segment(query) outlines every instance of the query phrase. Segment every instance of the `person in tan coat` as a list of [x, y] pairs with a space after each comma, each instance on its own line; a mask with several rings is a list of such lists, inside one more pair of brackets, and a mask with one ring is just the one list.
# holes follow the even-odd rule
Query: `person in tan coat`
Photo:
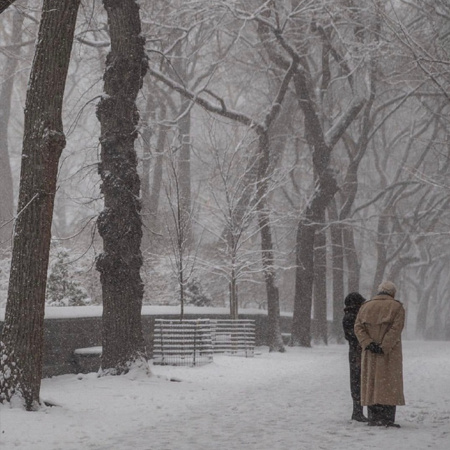
[[399, 427], [395, 422], [396, 406], [405, 404], [403, 388], [403, 367], [401, 334], [404, 326], [405, 312], [403, 305], [395, 299], [396, 287], [391, 281], [385, 281], [380, 285], [378, 294], [373, 298], [362, 305], [356, 318], [354, 330], [362, 349], [361, 376], [361, 405], [368, 405], [369, 426], [390, 426]]

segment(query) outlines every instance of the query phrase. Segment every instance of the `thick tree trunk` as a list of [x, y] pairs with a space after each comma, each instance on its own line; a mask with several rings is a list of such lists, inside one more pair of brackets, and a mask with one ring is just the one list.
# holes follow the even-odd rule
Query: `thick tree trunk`
[[281, 333], [280, 324], [280, 320], [279, 291], [276, 285], [276, 274], [274, 265], [273, 244], [270, 222], [270, 217], [267, 205], [268, 179], [270, 160], [269, 142], [267, 133], [264, 133], [259, 136], [259, 157], [257, 191], [257, 202], [258, 220], [261, 237], [261, 242], [262, 262], [265, 280], [268, 309], [268, 327], [269, 351], [275, 351], [284, 352], [284, 346]]
[[348, 275], [347, 282], [347, 292], [359, 292], [360, 286], [360, 265], [358, 256], [355, 245], [354, 238], [354, 234], [353, 229], [349, 226], [343, 226], [343, 236], [344, 252]]
[[318, 341], [326, 344], [328, 343], [327, 316], [327, 278], [326, 235], [324, 230], [318, 230], [315, 237], [314, 260], [314, 305], [313, 314], [316, 330], [314, 338]]
[[314, 257], [315, 233], [317, 225], [321, 220], [328, 205], [338, 189], [336, 181], [332, 173], [327, 170], [321, 173], [316, 183], [316, 188], [311, 200], [306, 210], [305, 218], [300, 220], [297, 229], [296, 252], [296, 259], [297, 265], [295, 287], [294, 308], [291, 341], [290, 345], [298, 345], [307, 347], [311, 347], [311, 324], [312, 302], [312, 295], [314, 275]]
[[298, 225], [297, 229], [296, 246], [296, 265], [295, 290], [295, 298], [292, 328], [290, 345], [294, 346], [298, 345], [306, 347], [311, 347], [311, 322], [312, 300], [312, 293], [314, 274], [314, 263], [313, 259], [314, 251], [315, 227], [314, 225], [305, 220], [301, 220]]
[[[327, 206], [338, 190], [337, 183], [333, 173], [329, 168], [331, 150], [341, 134], [337, 133], [330, 145], [326, 144], [321, 122], [317, 114], [310, 90], [306, 71], [298, 71], [294, 77], [294, 84], [299, 105], [303, 112], [306, 138], [311, 149], [315, 180], [315, 190], [307, 207], [304, 218], [300, 219], [297, 231], [297, 239], [296, 254], [297, 266], [295, 286], [294, 313], [291, 337], [291, 345], [311, 347], [311, 315], [314, 268], [313, 254], [314, 248], [315, 228], [325, 214]], [[345, 130], [358, 113], [363, 105], [356, 105], [348, 111], [348, 116], [341, 122], [341, 133]]]
[[142, 332], [141, 319], [143, 284], [140, 274], [142, 259], [140, 247], [142, 236], [140, 193], [140, 182], [137, 170], [137, 160], [134, 144], [137, 137], [137, 128], [139, 117], [135, 102], [148, 66], [144, 48], [145, 41], [141, 34], [139, 7], [135, 0], [103, 0], [108, 17], [108, 23], [111, 40], [111, 50], [108, 55], [104, 80], [105, 95], [99, 103], [97, 113], [101, 126], [101, 162], [99, 166], [105, 207], [98, 220], [98, 230], [103, 239], [103, 252], [97, 261], [102, 286], [103, 302], [102, 369], [104, 374], [119, 374], [127, 372], [134, 362], [146, 367], [146, 351]]
[[342, 241], [342, 227], [338, 224], [331, 226], [332, 251], [333, 269], [333, 329], [332, 333], [337, 342], [340, 343], [344, 342], [344, 337], [343, 332], [342, 321], [344, 313], [344, 300], [345, 296], [344, 287], [344, 257]]
[[[14, 84], [14, 75], [16, 71], [20, 54], [20, 46], [14, 49], [15, 55], [8, 58], [4, 67], [4, 79], [1, 87], [0, 96], [0, 203], [0, 249], [6, 249], [11, 247], [12, 231], [13, 227], [14, 205], [13, 182], [10, 161], [8, 141], [8, 130], [11, 107], [11, 102]], [[19, 44], [22, 34], [22, 28], [24, 15], [14, 10], [13, 17], [11, 40], [11, 45]]]
[[59, 159], [65, 144], [61, 114], [63, 97], [73, 39], [76, 20], [80, 0], [44, 0], [38, 40], [26, 100], [23, 149], [17, 220], [15, 224], [14, 243], [5, 321], [3, 330], [0, 354], [0, 401], [9, 401], [15, 395], [22, 398], [27, 409], [31, 410], [38, 406], [42, 371], [44, 307], [53, 210]]
[[332, 334], [338, 343], [342, 343], [344, 339], [343, 332], [342, 321], [344, 313], [344, 299], [345, 295], [344, 290], [344, 265], [343, 232], [343, 227], [338, 221], [336, 202], [331, 200], [328, 209], [329, 222], [331, 223], [330, 230], [332, 258], [333, 288], [333, 319]]

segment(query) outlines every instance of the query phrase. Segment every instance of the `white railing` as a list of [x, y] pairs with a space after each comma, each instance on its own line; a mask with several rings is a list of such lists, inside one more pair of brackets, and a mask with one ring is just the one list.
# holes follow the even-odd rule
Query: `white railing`
[[213, 360], [213, 349], [211, 335], [211, 322], [209, 319], [201, 320], [185, 320], [181, 322], [176, 320], [162, 319], [155, 319], [153, 346], [153, 363], [159, 365], [183, 365], [194, 366], [207, 364]]
[[255, 338], [255, 324], [253, 320], [212, 320], [208, 319], [184, 320], [155, 319], [153, 343], [153, 363], [157, 365], [183, 365], [194, 366], [206, 364], [212, 361], [214, 353], [221, 353], [230, 355], [250, 357], [254, 356]]
[[255, 339], [255, 324], [253, 320], [238, 319], [240, 320], [212, 320], [212, 338], [214, 353], [221, 353], [238, 356], [253, 357], [254, 355]]

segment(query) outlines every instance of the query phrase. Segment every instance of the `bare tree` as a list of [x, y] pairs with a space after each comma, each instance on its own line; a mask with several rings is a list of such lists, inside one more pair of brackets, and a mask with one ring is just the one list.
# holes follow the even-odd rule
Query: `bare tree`
[[43, 324], [48, 262], [51, 234], [51, 225], [59, 159], [65, 143], [61, 113], [63, 98], [77, 15], [80, 0], [70, 0], [63, 2], [56, 0], [44, 0], [38, 40], [28, 90], [25, 109], [25, 121], [18, 212], [15, 223], [14, 243], [5, 321], [0, 344], [0, 402], [9, 401], [15, 396], [20, 397], [28, 411], [37, 408], [40, 403], [40, 389], [42, 370], [43, 344]]
[[171, 243], [172, 257], [172, 265], [173, 271], [177, 280], [180, 305], [180, 321], [184, 320], [184, 311], [186, 300], [186, 287], [192, 276], [195, 266], [195, 258], [191, 258], [191, 231], [192, 227], [193, 211], [186, 211], [186, 206], [185, 199], [183, 195], [183, 187], [180, 179], [185, 175], [179, 159], [174, 157], [178, 153], [178, 149], [172, 149], [171, 154], [166, 160], [167, 164], [168, 181], [165, 185], [167, 199], [169, 204], [170, 212], [170, 217], [167, 221], [166, 226]]
[[[249, 143], [248, 130], [242, 135], [236, 127], [234, 131], [235, 140], [231, 143], [228, 137], [225, 142], [216, 137], [219, 131], [211, 129], [210, 134], [215, 137], [208, 146], [212, 162], [205, 157], [208, 171], [205, 175], [209, 189], [200, 196], [199, 202], [204, 213], [199, 223], [205, 231], [215, 237], [218, 243], [214, 245], [214, 257], [200, 261], [206, 272], [224, 278], [229, 286], [229, 293], [230, 315], [233, 319], [238, 319], [239, 309], [239, 287], [248, 282], [255, 282], [255, 275], [261, 272], [261, 263], [260, 252], [256, 252], [252, 243], [260, 232], [260, 222], [258, 222], [258, 196], [255, 187], [255, 183], [249, 183], [249, 179], [253, 178], [259, 167], [259, 159], [257, 151], [253, 147], [252, 138]], [[268, 178], [268, 189], [265, 196], [269, 196], [277, 186], [272, 174]]]
[[273, 339], [270, 345], [275, 349], [283, 349], [279, 325], [279, 293], [275, 283], [276, 277], [274, 268], [273, 245], [270, 227], [269, 212], [266, 203], [267, 184], [268, 180], [267, 176], [270, 164], [269, 130], [279, 113], [283, 101], [285, 97], [297, 63], [298, 58], [294, 57], [279, 86], [279, 90], [271, 107], [266, 114], [262, 123], [243, 113], [227, 108], [224, 100], [215, 94], [211, 95], [219, 101], [219, 107], [205, 98], [188, 90], [182, 85], [171, 79], [156, 69], [150, 67], [149, 72], [156, 78], [174, 90], [182, 94], [187, 98], [201, 106], [208, 111], [250, 127], [256, 132], [258, 139], [258, 179], [256, 188], [258, 204], [258, 217], [261, 236], [262, 264], [263, 264], [268, 298], [269, 318]]
[[[353, 75], [350, 76], [348, 68], [336, 47], [331, 47], [331, 35], [324, 29], [326, 21], [321, 16], [321, 7], [311, 3], [293, 2], [291, 10], [284, 5], [268, 4], [252, 17], [258, 22], [260, 39], [264, 44], [270, 59], [281, 68], [286, 68], [290, 61], [285, 55], [298, 61], [293, 78], [293, 82], [299, 107], [303, 114], [303, 123], [305, 138], [311, 151], [314, 171], [315, 187], [297, 227], [296, 248], [296, 276], [294, 314], [290, 345], [310, 346], [312, 298], [314, 274], [314, 242], [317, 226], [323, 221], [325, 209], [339, 188], [330, 165], [331, 151], [360, 112], [365, 102], [362, 92], [353, 81]], [[310, 30], [304, 17], [309, 17], [322, 40], [326, 55], [321, 62], [323, 71], [321, 90], [326, 90], [330, 83], [330, 65], [332, 58], [347, 74], [347, 79], [351, 88], [353, 99], [345, 108], [340, 116], [328, 124], [320, 118], [325, 114], [320, 108], [320, 102], [316, 100], [312, 71], [313, 64], [306, 55], [307, 42], [311, 40]], [[316, 23], [315, 16], [320, 17]]]

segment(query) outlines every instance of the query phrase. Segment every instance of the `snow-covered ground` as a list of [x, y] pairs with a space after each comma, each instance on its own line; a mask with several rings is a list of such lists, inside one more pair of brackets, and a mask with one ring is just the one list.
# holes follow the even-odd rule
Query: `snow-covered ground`
[[405, 393], [408, 405], [397, 408], [397, 420], [402, 429], [375, 428], [349, 421], [351, 412], [346, 345], [317, 346], [311, 349], [291, 348], [284, 354], [269, 354], [266, 347], [258, 348], [255, 358], [216, 356], [212, 364], [196, 368], [152, 366], [153, 376], [148, 378], [135, 374], [119, 377], [96, 378], [96, 374], [59, 376], [42, 381], [42, 397], [59, 405], [32, 412], [0, 406], [0, 449], [67, 450], [95, 449], [112, 450], [312, 450], [320, 449], [339, 450], [379, 449], [384, 450], [448, 450], [450, 446], [450, 342], [404, 342]]

